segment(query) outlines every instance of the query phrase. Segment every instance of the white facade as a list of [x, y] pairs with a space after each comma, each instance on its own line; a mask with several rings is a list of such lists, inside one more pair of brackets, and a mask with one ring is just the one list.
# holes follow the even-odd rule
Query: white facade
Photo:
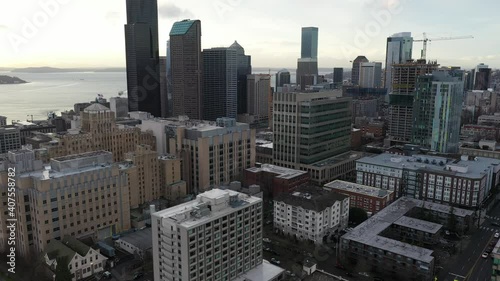
[[267, 120], [269, 116], [269, 102], [270, 90], [271, 86], [270, 75], [262, 74], [252, 74], [247, 76], [247, 97], [248, 115], [254, 116], [254, 120], [257, 121]]
[[[342, 201], [332, 200], [331, 205], [321, 210], [314, 210], [307, 207], [294, 204], [288, 204], [284, 201], [279, 201], [279, 198], [274, 201], [274, 227], [282, 230], [285, 234], [294, 235], [301, 240], [311, 240], [318, 244], [322, 244], [324, 236], [332, 234], [336, 231], [341, 230], [347, 227], [349, 211], [349, 197], [345, 196]], [[296, 194], [288, 196], [302, 196], [302, 194], [293, 193]]]
[[[75, 253], [73, 257], [68, 264], [68, 268], [73, 276], [72, 281], [80, 280], [81, 279], [86, 278], [92, 275], [103, 271], [106, 264], [107, 258], [98, 251], [90, 248], [88, 252], [85, 256]], [[48, 254], [45, 254], [44, 259], [46, 263], [54, 272], [57, 267], [57, 262], [56, 258], [50, 259]]]
[[230, 190], [213, 189], [198, 195], [195, 200], [152, 214], [153, 246], [154, 280], [188, 281], [193, 280], [213, 281], [224, 280], [233, 280], [262, 264], [262, 199]]
[[378, 62], [362, 62], [360, 65], [359, 81], [359, 85], [362, 87], [369, 88], [380, 88], [381, 86], [381, 79], [382, 63]]

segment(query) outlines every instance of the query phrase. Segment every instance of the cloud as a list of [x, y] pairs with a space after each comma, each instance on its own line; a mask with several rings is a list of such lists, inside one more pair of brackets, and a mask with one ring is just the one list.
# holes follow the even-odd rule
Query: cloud
[[158, 11], [161, 18], [165, 18], [170, 19], [175, 18], [173, 19], [186, 18], [194, 18], [193, 14], [189, 11], [185, 9], [182, 9], [177, 6], [173, 4], [169, 3], [169, 4], [160, 5], [159, 9]]
[[122, 20], [120, 18], [120, 13], [113, 11], [108, 11], [105, 15], [105, 19], [112, 24], [116, 24], [120, 22], [121, 24]]

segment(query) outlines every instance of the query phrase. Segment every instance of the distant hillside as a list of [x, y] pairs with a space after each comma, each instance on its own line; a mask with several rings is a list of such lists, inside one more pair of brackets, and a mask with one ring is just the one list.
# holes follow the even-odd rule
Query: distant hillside
[[0, 75], [0, 84], [18, 84], [29, 83], [17, 77], [12, 77], [4, 75]]
[[20, 73], [57, 73], [78, 72], [124, 72], [126, 68], [118, 68], [120, 67], [114, 68], [63, 68], [43, 67], [29, 67], [25, 68], [18, 68], [11, 70], [11, 72]]

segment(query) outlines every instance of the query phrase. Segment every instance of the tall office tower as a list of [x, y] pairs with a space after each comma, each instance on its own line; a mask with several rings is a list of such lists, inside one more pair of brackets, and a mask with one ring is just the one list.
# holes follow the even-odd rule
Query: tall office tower
[[[296, 83], [301, 85], [302, 88], [305, 88], [305, 86], [314, 84], [317, 80], [318, 72], [318, 27], [302, 27], [301, 44], [301, 56], [298, 60], [297, 64], [296, 79]], [[312, 79], [308, 77], [313, 77]]]
[[2, 126], [6, 126], [7, 124], [7, 117], [3, 116], [0, 116], [0, 127]]
[[271, 79], [270, 75], [264, 74], [252, 74], [247, 76], [247, 88], [248, 92], [247, 94], [248, 114], [253, 116], [254, 122], [263, 122], [268, 121], [269, 117], [269, 97], [271, 90]]
[[411, 32], [404, 32], [400, 33], [394, 34], [392, 36], [387, 38], [386, 54], [385, 77], [385, 83], [384, 87], [387, 88], [387, 92], [390, 93], [392, 90], [392, 80], [393, 82], [392, 73], [392, 66], [395, 64], [400, 64], [405, 63], [412, 58], [412, 51], [413, 39], [411, 36]]
[[128, 117], [128, 99], [123, 97], [114, 97], [110, 98], [110, 110], [114, 112], [115, 113], [115, 117], [118, 118]]
[[301, 46], [301, 58], [318, 58], [318, 33], [319, 29], [316, 27], [303, 27], [302, 29]]
[[333, 82], [336, 87], [341, 87], [343, 83], [343, 68], [334, 68], [333, 71]]
[[359, 83], [360, 64], [365, 62], [369, 62], [369, 60], [364, 56], [359, 56], [353, 61], [352, 68], [351, 79], [351, 83], [354, 85], [358, 85]]
[[291, 76], [289, 71], [285, 69], [282, 69], [276, 73], [275, 78], [275, 91], [277, 92], [281, 92], [281, 88], [286, 84], [290, 84], [291, 82], [290, 78]]
[[198, 20], [183, 20], [174, 24], [170, 32], [170, 49], [171, 61], [173, 116], [187, 115], [191, 119], [202, 119], [202, 65], [201, 42], [201, 22]]
[[248, 113], [247, 104], [247, 75], [252, 74], [251, 60], [251, 56], [245, 54], [244, 48], [236, 41], [228, 48], [236, 50], [237, 70], [237, 114], [241, 114]]
[[291, 168], [300, 169], [302, 164], [311, 164], [348, 151], [350, 147], [351, 115], [351, 98], [337, 98], [334, 92], [320, 92], [318, 93], [275, 93], [273, 99], [273, 123], [274, 141], [273, 156], [275, 165]]
[[474, 90], [475, 74], [476, 69], [471, 69], [471, 70], [467, 72], [467, 90], [471, 91]]
[[164, 56], [160, 56], [160, 68], [159, 66], [160, 72], [160, 84], [161, 106], [161, 117], [167, 117], [168, 109], [168, 103], [167, 74], [167, 58]]
[[213, 189], [197, 196], [196, 199], [152, 214], [154, 280], [181, 280], [185, 281], [204, 280], [243, 280], [260, 281], [281, 280], [280, 276], [284, 270], [263, 261], [262, 252], [262, 199], [230, 190]]
[[389, 95], [389, 116], [388, 121], [389, 125], [388, 130], [388, 136], [387, 141], [391, 142], [389, 145], [411, 143], [411, 133], [413, 125], [413, 108], [414, 94], [418, 77], [422, 75], [429, 74], [438, 68], [439, 65], [435, 62], [430, 62], [428, 63], [424, 60], [418, 60], [415, 62], [409, 62], [401, 64], [396, 64], [392, 65], [392, 91]]
[[212, 48], [212, 49], [203, 49], [203, 120], [215, 121], [218, 118], [223, 117], [236, 118], [237, 114], [237, 79], [237, 51], [232, 48]]
[[460, 130], [461, 107], [463, 99], [463, 82], [445, 72], [440, 71], [436, 71], [431, 75], [420, 76], [417, 81], [416, 90], [414, 95], [412, 137], [412, 143], [429, 148], [433, 151], [444, 153], [457, 153]]
[[474, 90], [487, 90], [489, 87], [491, 75], [491, 68], [488, 67], [488, 65], [484, 65], [483, 62], [476, 67], [474, 74]]
[[161, 116], [161, 104], [159, 70], [158, 22], [157, 0], [126, 0], [127, 12], [127, 23], [125, 27], [126, 60], [127, 72], [127, 87], [128, 93], [129, 111], [143, 111], [148, 112], [157, 117]]
[[364, 62], [360, 64], [359, 81], [359, 86], [366, 88], [380, 88], [382, 80], [381, 81], [382, 69], [382, 63], [378, 62]]
[[172, 112], [173, 108], [172, 103], [172, 77], [171, 62], [170, 41], [171, 40], [167, 40], [167, 48], [166, 65], [167, 79], [166, 77], [167, 85], [167, 103], [168, 107], [167, 112], [167, 116], [172, 116]]

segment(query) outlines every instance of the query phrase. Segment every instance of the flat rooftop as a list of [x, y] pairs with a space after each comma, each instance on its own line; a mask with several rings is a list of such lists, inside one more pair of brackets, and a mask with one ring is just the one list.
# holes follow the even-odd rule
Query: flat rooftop
[[335, 180], [335, 181], [328, 183], [323, 186], [330, 188], [341, 191], [346, 191], [360, 194], [374, 197], [383, 198], [388, 196], [394, 192], [391, 190], [386, 190], [374, 187], [359, 184], [340, 180]]
[[[262, 201], [262, 199], [238, 192], [230, 190], [213, 189], [198, 195], [196, 199], [152, 214], [155, 217], [170, 221], [171, 223], [188, 228], [208, 222], [236, 211], [250, 204], [254, 204]], [[206, 212], [201, 211], [200, 216], [193, 216], [192, 211], [201, 210], [207, 205], [207, 201], [210, 201], [211, 210], [205, 210]], [[236, 196], [237, 200], [233, 205], [229, 201], [231, 196]]]
[[145, 229], [136, 231], [120, 237], [119, 240], [122, 240], [137, 247], [142, 250], [146, 250], [152, 248], [152, 230], [151, 228], [147, 228]]
[[[368, 164], [398, 169], [421, 170], [431, 171], [458, 176], [458, 177], [473, 178], [475, 179], [483, 177], [491, 167], [496, 166], [500, 167], [500, 160], [496, 159], [482, 157], [478, 157], [468, 160], [446, 158], [437, 156], [421, 155], [406, 156], [385, 153], [377, 155], [366, 157], [357, 160], [357, 164]], [[455, 170], [454, 168], [465, 168], [463, 169]], [[450, 166], [453, 170], [447, 170]], [[358, 166], [357, 169], [361, 169]]]
[[262, 264], [255, 267], [241, 276], [235, 279], [235, 281], [267, 281], [272, 280], [284, 272], [284, 269], [272, 264], [268, 260], [263, 260]]
[[303, 185], [296, 188], [293, 193], [281, 193], [274, 198], [274, 202], [282, 202], [288, 205], [295, 206], [299, 206], [305, 209], [320, 212], [332, 206], [336, 202], [340, 201], [341, 202], [349, 196], [332, 191], [328, 191], [316, 186]]
[[85, 158], [89, 157], [93, 157], [103, 155], [112, 155], [112, 153], [108, 151], [101, 150], [99, 151], [95, 151], [84, 153], [65, 156], [54, 158], [52, 160], [61, 162], [66, 161]]
[[325, 167], [337, 164], [350, 159], [357, 159], [365, 155], [361, 152], [357, 152], [351, 151], [346, 153], [338, 155], [319, 161], [309, 165], [303, 165], [306, 166]]
[[276, 175], [277, 178], [287, 179], [291, 179], [295, 177], [303, 175], [309, 173], [306, 171], [304, 171], [287, 168], [274, 165], [270, 164], [261, 164], [261, 167], [254, 167], [246, 169], [248, 171], [254, 173], [265, 172], [277, 174]]
[[[379, 236], [382, 232], [393, 224], [403, 225], [407, 227], [421, 228], [434, 231], [439, 226], [430, 224], [426, 220], [425, 222], [411, 218], [408, 218], [404, 215], [414, 208], [421, 208], [449, 214], [451, 207], [435, 203], [426, 202], [417, 199], [406, 197], [402, 197], [390, 205], [380, 211], [348, 233], [342, 236], [342, 239], [349, 240], [391, 252], [402, 256], [429, 263], [434, 258], [432, 255], [433, 251], [421, 247], [415, 246], [392, 239]], [[458, 216], [472, 215], [474, 211], [470, 211], [458, 208], [453, 208], [454, 214]]]
[[433, 234], [437, 233], [442, 227], [442, 225], [440, 224], [418, 219], [405, 216], [403, 216], [396, 220], [393, 224], [408, 228], [414, 229], [420, 231]]

